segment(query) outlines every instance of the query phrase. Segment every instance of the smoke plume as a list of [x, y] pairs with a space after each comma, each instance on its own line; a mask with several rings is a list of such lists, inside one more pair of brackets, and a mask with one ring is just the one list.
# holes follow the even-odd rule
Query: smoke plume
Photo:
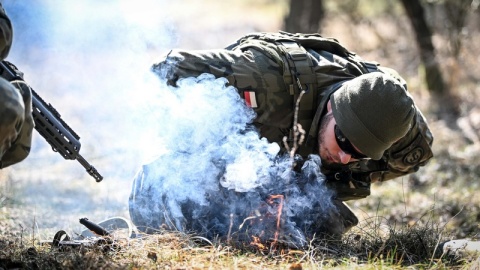
[[61, 229], [79, 231], [85, 228], [78, 223], [79, 218], [86, 217], [95, 222], [114, 216], [128, 216], [128, 198], [134, 174], [145, 161], [161, 151], [156, 142], [159, 125], [154, 120], [154, 112], [161, 102], [153, 98], [160, 82], [149, 69], [165, 51], [172, 47], [175, 38], [164, 1], [145, 0], [140, 3], [126, 0], [86, 1], [65, 1], [49, 0], [27, 1], [5, 0], [2, 4], [12, 23], [14, 31], [13, 45], [7, 60], [15, 64], [24, 74], [25, 80], [47, 103], [51, 103], [61, 115], [62, 119], [80, 136], [81, 147], [80, 154], [97, 169], [105, 179], [97, 184], [77, 161], [65, 160], [52, 149], [38, 133], [34, 130], [31, 153], [26, 160], [0, 172], [9, 180], [2, 183], [7, 186], [5, 193], [21, 206], [21, 211], [13, 210], [12, 214], [21, 213], [16, 222], [21, 223], [23, 227], [49, 231]]
[[251, 125], [255, 114], [240, 97], [235, 88], [226, 85], [227, 79], [217, 78], [210, 74], [203, 74], [196, 78], [192, 77], [180, 80], [177, 87], [169, 86], [164, 82], [159, 90], [157, 120], [160, 131], [158, 135], [164, 152], [151, 162], [143, 166], [135, 178], [130, 199], [130, 214], [133, 220], [142, 231], [151, 232], [164, 228], [188, 232], [192, 231], [210, 238], [220, 237], [228, 240], [249, 241], [254, 236], [265, 242], [276, 241], [275, 233], [280, 234], [281, 240], [296, 247], [304, 246], [313, 235], [320, 232], [320, 227], [332, 205], [330, 199], [332, 195], [324, 185], [324, 176], [319, 172], [320, 160], [318, 156], [310, 156], [300, 173], [292, 171], [290, 158], [279, 153], [280, 148], [277, 143], [271, 143], [261, 137]]
[[[32, 216], [40, 216], [35, 221], [37, 228], [70, 229], [80, 217], [88, 216], [92, 220], [130, 214], [139, 227], [148, 230], [159, 230], [164, 224], [168, 228], [199, 233], [208, 237], [219, 237], [250, 241], [252, 235], [259, 236], [266, 241], [272, 240], [277, 230], [283, 235], [283, 240], [301, 246], [318, 231], [332, 208], [331, 193], [325, 188], [323, 175], [319, 171], [320, 159], [315, 155], [306, 160], [302, 172], [292, 172], [290, 159], [279, 154], [279, 146], [264, 139], [250, 126], [256, 114], [243, 101], [233, 87], [226, 86], [226, 80], [208, 74], [182, 80], [177, 87], [169, 87], [150, 70], [151, 66], [174, 45], [176, 38], [174, 28], [168, 21], [168, 10], [162, 1], [143, 1], [139, 4], [132, 1], [57, 1], [53, 0], [23, 1], [6, 0], [2, 2], [14, 26], [14, 43], [8, 60], [16, 64], [25, 74], [25, 79], [41, 97], [56, 107], [66, 122], [80, 135], [82, 144], [81, 154], [104, 176], [103, 182], [96, 184], [75, 161], [65, 161], [48, 146], [39, 135], [35, 135], [31, 153], [27, 160], [12, 169], [12, 179], [22, 187], [18, 195]], [[271, 195], [281, 195], [280, 199]]]

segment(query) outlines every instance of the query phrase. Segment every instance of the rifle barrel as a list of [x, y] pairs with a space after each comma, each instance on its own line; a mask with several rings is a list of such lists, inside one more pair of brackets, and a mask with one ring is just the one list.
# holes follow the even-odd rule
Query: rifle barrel
[[96, 181], [97, 182], [99, 182], [103, 180], [103, 176], [98, 173], [98, 171], [91, 165], [79, 154], [78, 154], [76, 158], [79, 162], [86, 170]]

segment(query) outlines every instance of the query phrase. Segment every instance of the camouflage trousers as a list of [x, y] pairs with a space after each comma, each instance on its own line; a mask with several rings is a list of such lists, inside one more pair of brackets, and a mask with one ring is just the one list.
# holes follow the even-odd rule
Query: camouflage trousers
[[32, 96], [30, 87], [22, 81], [17, 81], [9, 82], [0, 77], [0, 168], [4, 168], [11, 165], [19, 162], [25, 159], [30, 152], [34, 123], [32, 115]]

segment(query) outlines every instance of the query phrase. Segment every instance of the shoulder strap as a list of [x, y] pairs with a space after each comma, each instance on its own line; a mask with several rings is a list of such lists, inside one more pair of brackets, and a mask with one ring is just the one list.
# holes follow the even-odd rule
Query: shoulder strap
[[298, 115], [298, 122], [305, 128], [309, 128], [317, 107], [317, 100], [318, 96], [315, 90], [318, 86], [314, 63], [307, 53], [305, 47], [295, 40], [291, 34], [285, 32], [275, 33], [268, 33], [267, 32], [250, 34], [240, 39], [236, 44], [245, 47], [255, 46], [266, 42], [275, 45], [284, 68], [283, 75], [283, 79], [291, 96], [294, 96], [294, 101], [292, 105], [295, 108], [297, 100], [302, 90], [306, 90], [300, 101]]
[[284, 73], [284, 80], [289, 89], [291, 95], [294, 95], [294, 110], [296, 107], [296, 103], [302, 91], [305, 90], [305, 92], [300, 100], [298, 114], [298, 123], [300, 123], [304, 129], [308, 129], [316, 109], [317, 99], [318, 96], [315, 90], [317, 89], [317, 80], [314, 69], [314, 65], [312, 59], [308, 57], [307, 52], [304, 47], [293, 41], [277, 41], [276, 43], [282, 52], [282, 56], [286, 65], [285, 65], [289, 70]]

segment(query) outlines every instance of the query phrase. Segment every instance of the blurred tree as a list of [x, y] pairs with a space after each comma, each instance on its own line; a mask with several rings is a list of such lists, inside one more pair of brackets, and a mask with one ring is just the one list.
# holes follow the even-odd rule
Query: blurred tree
[[461, 45], [462, 37], [462, 31], [465, 25], [468, 14], [472, 5], [472, 0], [445, 0], [444, 7], [447, 19], [446, 24], [446, 28], [448, 32], [450, 45], [453, 57], [458, 57], [461, 49], [462, 43]]
[[441, 117], [450, 120], [453, 125], [460, 112], [458, 98], [451, 92], [446, 83], [442, 74], [441, 70], [432, 41], [432, 33], [426, 19], [424, 8], [419, 0], [400, 0], [406, 12], [412, 26], [416, 39], [417, 46], [419, 49], [420, 58], [423, 65], [425, 78], [428, 90], [432, 93], [432, 109]]
[[284, 21], [284, 27], [285, 31], [295, 33], [315, 33], [319, 31], [322, 19], [323, 19], [325, 11], [324, 8], [323, 0], [289, 0], [289, 13], [285, 16]]
[[420, 57], [425, 69], [425, 77], [428, 89], [431, 91], [441, 95], [447, 90], [446, 85], [443, 79], [439, 65], [436, 56], [435, 49], [432, 42], [432, 34], [425, 17], [424, 9], [419, 0], [401, 0], [414, 31], [416, 38], [416, 42], [419, 49]]

